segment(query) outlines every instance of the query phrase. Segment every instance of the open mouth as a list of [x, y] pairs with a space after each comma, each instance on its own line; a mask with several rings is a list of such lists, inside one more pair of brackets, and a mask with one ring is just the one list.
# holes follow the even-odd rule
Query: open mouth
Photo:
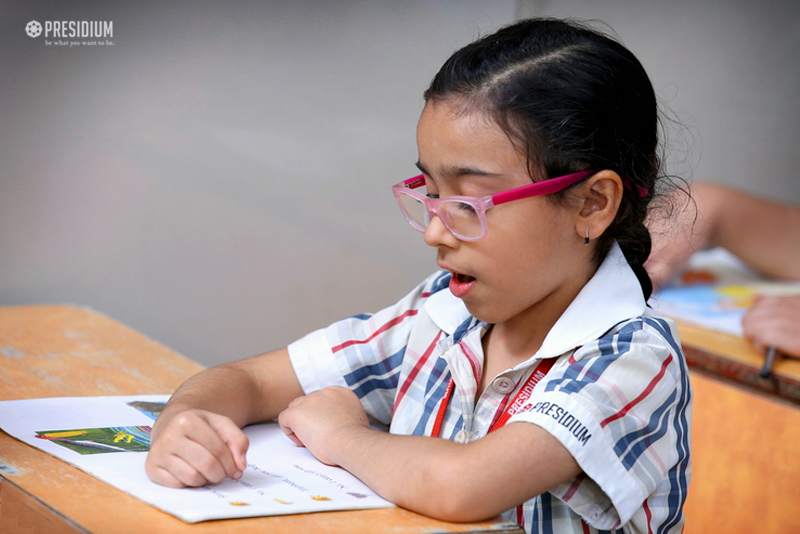
[[453, 273], [453, 277], [455, 278], [458, 283], [463, 284], [471, 282], [475, 280], [475, 278], [471, 276], [465, 274], [459, 273]]
[[474, 277], [465, 274], [453, 272], [449, 286], [451, 293], [458, 298], [462, 298], [468, 294], [475, 285], [476, 281]]

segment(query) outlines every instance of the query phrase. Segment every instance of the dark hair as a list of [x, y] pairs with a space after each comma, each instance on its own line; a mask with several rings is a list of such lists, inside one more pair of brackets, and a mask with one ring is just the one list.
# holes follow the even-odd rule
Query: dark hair
[[[578, 23], [552, 19], [529, 19], [509, 25], [458, 50], [446, 61], [424, 94], [426, 101], [454, 100], [463, 112], [479, 111], [487, 113], [527, 156], [530, 176], [554, 177], [585, 169], [612, 170], [632, 183], [634, 187], [626, 187], [618, 212], [613, 222], [597, 241], [594, 260], [599, 263], [616, 240], [639, 280], [646, 300], [652, 292], [652, 283], [643, 266], [651, 247], [650, 235], [644, 223], [648, 205], [653, 196], [661, 164], [658, 154], [658, 110], [652, 85], [641, 64], [632, 53], [614, 39]], [[549, 195], [557, 202], [565, 202], [565, 194]], [[645, 188], [648, 194], [640, 197], [637, 186]]]

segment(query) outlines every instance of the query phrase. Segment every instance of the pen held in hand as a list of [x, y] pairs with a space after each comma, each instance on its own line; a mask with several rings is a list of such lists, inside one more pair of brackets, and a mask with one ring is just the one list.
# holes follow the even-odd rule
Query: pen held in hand
[[770, 346], [768, 350], [766, 355], [766, 359], [760, 373], [760, 377], [767, 378], [771, 372], [771, 368], [775, 359], [777, 352], [775, 346]]

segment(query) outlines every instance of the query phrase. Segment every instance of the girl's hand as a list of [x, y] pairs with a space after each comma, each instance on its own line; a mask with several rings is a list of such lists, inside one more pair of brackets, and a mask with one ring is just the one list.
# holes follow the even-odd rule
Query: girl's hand
[[297, 444], [305, 447], [322, 462], [329, 465], [340, 465], [333, 456], [354, 430], [369, 429], [369, 422], [363, 407], [357, 396], [351, 390], [340, 387], [328, 387], [306, 396], [295, 398], [279, 416], [279, 423], [285, 434]]
[[745, 337], [750, 341], [759, 352], [765, 353], [769, 347], [773, 346], [784, 355], [800, 358], [800, 295], [793, 296], [768, 296], [759, 298], [744, 316], [742, 323]]
[[218, 483], [226, 476], [232, 479], [239, 479], [247, 465], [245, 455], [249, 445], [249, 440], [239, 427], [228, 417], [197, 409], [167, 409], [159, 417], [154, 425], [151, 435], [151, 448], [146, 460], [145, 468], [148, 475], [154, 482], [168, 487], [179, 488], [187, 486], [197, 487], [210, 483]]

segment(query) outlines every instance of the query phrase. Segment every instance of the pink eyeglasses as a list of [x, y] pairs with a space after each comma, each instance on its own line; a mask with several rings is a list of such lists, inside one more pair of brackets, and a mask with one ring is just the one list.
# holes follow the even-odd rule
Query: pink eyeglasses
[[[425, 185], [424, 175], [416, 176], [394, 185], [392, 190], [403, 214], [411, 226], [418, 231], [424, 233], [433, 216], [437, 215], [451, 233], [462, 241], [478, 241], [487, 235], [487, 226], [485, 212], [491, 207], [516, 200], [558, 192], [594, 174], [598, 170], [586, 170], [522, 186], [480, 198], [464, 196], [452, 196], [444, 198], [432, 198], [413, 190]], [[626, 178], [621, 176], [624, 186], [642, 197], [648, 195], [648, 190], [641, 186], [635, 185]]]
[[448, 230], [457, 238], [464, 241], [478, 241], [487, 235], [487, 226], [485, 212], [491, 207], [516, 200], [558, 192], [594, 174], [596, 170], [586, 170], [522, 186], [480, 198], [464, 196], [453, 196], [442, 198], [432, 198], [413, 190], [425, 185], [425, 180], [423, 175], [413, 177], [393, 186], [392, 190], [402, 212], [411, 226], [419, 232], [424, 232], [434, 215], [438, 216]]

